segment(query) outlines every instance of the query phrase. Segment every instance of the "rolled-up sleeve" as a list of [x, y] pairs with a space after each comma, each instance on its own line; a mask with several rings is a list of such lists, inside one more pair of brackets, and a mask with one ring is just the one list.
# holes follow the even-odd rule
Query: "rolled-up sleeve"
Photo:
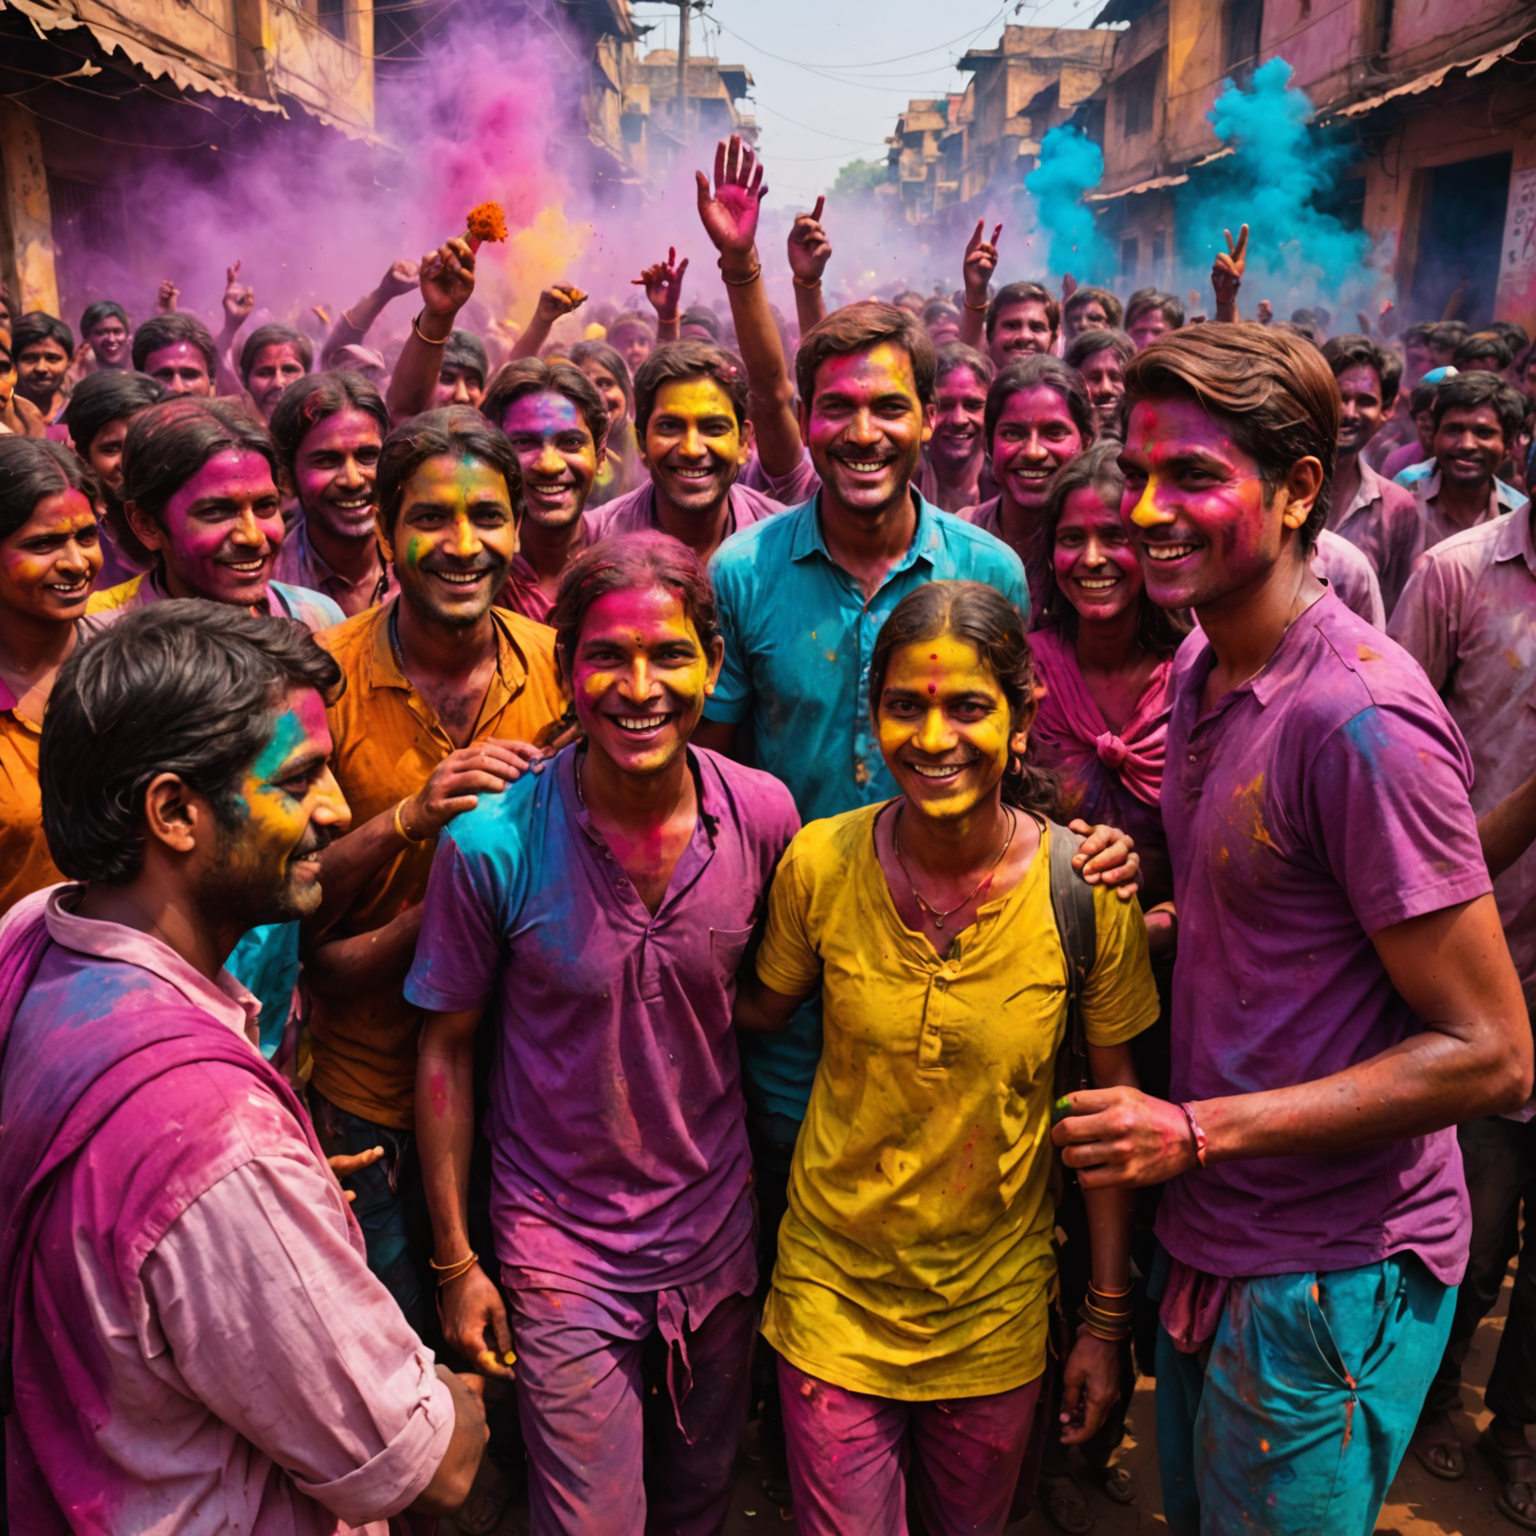
[[405, 1510], [425, 1488], [448, 1450], [455, 1416], [451, 1393], [435, 1373], [433, 1358], [350, 1241], [340, 1192], [324, 1170], [299, 1154], [257, 1157], [228, 1174], [183, 1212], [147, 1259], [140, 1273], [147, 1298], [183, 1381], [211, 1412], [287, 1472], [298, 1490], [353, 1526]]

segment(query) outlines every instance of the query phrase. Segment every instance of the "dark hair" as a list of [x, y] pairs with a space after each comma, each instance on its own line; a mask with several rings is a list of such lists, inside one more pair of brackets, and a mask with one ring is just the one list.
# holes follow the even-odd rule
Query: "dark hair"
[[128, 315], [123, 306], [114, 301], [102, 300], [90, 304], [82, 313], [79, 324], [82, 338], [87, 338], [89, 332], [108, 318], [114, 317], [120, 320], [127, 330], [130, 326]]
[[1088, 358], [1102, 351], [1114, 351], [1124, 367], [1136, 353], [1135, 342], [1123, 331], [1116, 329], [1093, 328], [1082, 332], [1068, 344], [1064, 360], [1069, 367], [1080, 370]]
[[1048, 354], [1030, 354], [1004, 367], [995, 377], [988, 392], [984, 417], [984, 439], [986, 451], [990, 459], [995, 430], [1007, 401], [1018, 392], [1039, 387], [1049, 388], [1059, 395], [1066, 405], [1085, 447], [1095, 439], [1098, 425], [1082, 375], [1058, 358]]
[[1375, 371], [1381, 384], [1383, 408], [1390, 409], [1396, 399], [1401, 381], [1403, 364], [1398, 357], [1367, 335], [1355, 333], [1341, 333], [1330, 338], [1320, 349], [1336, 380], [1345, 370], [1354, 367], [1369, 367]]
[[990, 358], [966, 344], [956, 341], [944, 345], [937, 353], [935, 371], [935, 387], [951, 374], [962, 369], [969, 369], [981, 382], [983, 389], [989, 388], [993, 380], [995, 371]]
[[886, 343], [900, 347], [909, 354], [919, 401], [925, 406], [932, 403], [935, 383], [936, 354], [931, 338], [916, 316], [906, 309], [874, 300], [857, 302], [835, 309], [803, 336], [795, 361], [796, 382], [802, 404], [808, 409], [813, 402], [817, 375], [822, 364], [830, 358], [856, 354]]
[[217, 348], [212, 336], [205, 325], [195, 317], [181, 312], [154, 316], [140, 324], [134, 334], [132, 348], [132, 360], [135, 371], [144, 371], [147, 360], [151, 355], [180, 343], [191, 344], [203, 357], [209, 379], [215, 379], [217, 368]]
[[60, 418], [67, 427], [76, 450], [87, 456], [96, 437], [111, 422], [132, 416], [166, 398], [165, 387], [158, 381], [145, 374], [128, 371], [101, 370], [86, 377], [75, 386]]
[[1140, 314], [1155, 310], [1161, 313], [1171, 328], [1177, 330], [1184, 326], [1186, 317], [1183, 305], [1177, 296], [1151, 288], [1144, 288], [1133, 293], [1127, 303], [1124, 320], [1126, 331], [1130, 329]]
[[693, 550], [672, 536], [654, 529], [601, 539], [578, 556], [564, 571], [548, 622], [556, 631], [557, 657], [567, 680], [585, 618], [593, 603], [612, 592], [663, 586], [674, 590], [707, 653], [720, 634], [717, 605], [706, 569]]
[[1462, 321], [1451, 320], [1434, 323], [1429, 334], [1429, 345], [1436, 350], [1454, 350], [1469, 336], [1469, 327]]
[[1484, 406], [1490, 406], [1497, 416], [1508, 447], [1524, 420], [1524, 396], [1497, 374], [1480, 370], [1470, 372], [1460, 373], [1437, 386], [1433, 410], [1436, 431], [1448, 410], [1474, 410]]
[[1500, 336], [1511, 350], [1512, 356], [1530, 346], [1530, 338], [1524, 327], [1515, 322], [1507, 320], [1493, 320], [1482, 328], [1485, 333], [1494, 333]]
[[241, 381], [247, 383], [261, 351], [270, 346], [286, 345], [293, 348], [307, 375], [313, 366], [314, 346], [311, 338], [291, 327], [280, 323], [268, 323], [251, 332], [242, 346], [239, 362]]
[[1486, 371], [1503, 372], [1509, 368], [1513, 359], [1513, 351], [1503, 337], [1491, 331], [1484, 331], [1469, 335], [1456, 349], [1451, 363], [1461, 371], [1485, 371], [1475, 368], [1480, 359], [1492, 359], [1492, 368]]
[[923, 307], [921, 317], [924, 326], [931, 328], [936, 320], [952, 318], [957, 321], [961, 318], [961, 311], [948, 299], [941, 296], [929, 300]]
[[626, 398], [632, 416], [635, 404], [635, 391], [627, 364], [620, 353], [605, 341], [593, 339], [580, 341], [570, 349], [569, 361], [580, 370], [587, 363], [593, 363], [611, 374], [619, 385]]
[[1062, 303], [1062, 311], [1065, 316], [1069, 316], [1090, 303], [1097, 302], [1103, 308], [1108, 325], [1100, 329], [1119, 330], [1123, 317], [1123, 307], [1119, 298], [1106, 288], [1094, 286], [1080, 286]]
[[641, 312], [636, 310], [625, 310], [618, 313], [606, 328], [610, 339], [623, 331], [637, 329], [644, 330], [653, 341], [656, 333], [656, 325]]
[[[1009, 705], [1013, 729], [1027, 729], [1036, 712], [1036, 677], [1032, 657], [1018, 610], [990, 584], [966, 580], [938, 580], [924, 583], [902, 598], [881, 627], [870, 658], [868, 692], [871, 720], [878, 721], [879, 706], [892, 655], [899, 647], [929, 643], [944, 636], [970, 643], [997, 681]], [[1014, 758], [1003, 781], [1003, 800], [1034, 815], [1059, 816], [1060, 784], [1055, 774]]]
[[1236, 445], [1255, 460], [1267, 496], [1272, 497], [1294, 463], [1304, 457], [1317, 457], [1323, 468], [1323, 481], [1311, 512], [1301, 530], [1301, 550], [1309, 555], [1326, 520], [1336, 461], [1341, 405], [1337, 384], [1319, 349], [1309, 343], [1253, 321], [1189, 327], [1161, 337], [1134, 357], [1126, 369], [1127, 408], [1138, 398], [1193, 397], [1207, 413], [1225, 423]]
[[290, 690], [313, 687], [331, 703], [341, 690], [342, 669], [303, 627], [285, 618], [256, 617], [236, 607], [204, 600], [166, 600], [126, 614], [108, 630], [76, 649], [58, 673], [43, 723], [39, 763], [43, 824], [53, 862], [70, 878], [121, 886], [136, 877], [144, 864], [144, 796], [153, 778], [171, 772], [211, 801], [217, 821], [227, 828], [237, 819], [235, 796], [244, 776], [273, 737], [274, 714]]
[[260, 454], [268, 462], [275, 480], [279, 466], [275, 446], [269, 432], [238, 406], [226, 401], [175, 395], [138, 413], [130, 423], [123, 449], [123, 500], [158, 521], [171, 497], [214, 456], [230, 449]]
[[378, 463], [376, 486], [378, 510], [383, 526], [392, 531], [402, 506], [405, 490], [413, 474], [427, 461], [438, 456], [470, 457], [499, 472], [506, 481], [514, 512], [520, 516], [522, 505], [521, 477], [518, 459], [504, 432], [471, 406], [459, 405], [430, 410], [400, 423], [385, 437]]
[[44, 341], [56, 341], [68, 357], [73, 357], [75, 349], [74, 337], [69, 325], [58, 318], [41, 310], [24, 313], [11, 326], [13, 357], [18, 359], [24, 349]]
[[439, 368], [450, 367], [475, 375], [483, 389], [489, 374], [488, 356], [484, 344], [478, 336], [466, 330], [453, 329], [444, 347]]
[[359, 372], [336, 371], [309, 375], [292, 383], [282, 392], [268, 426], [282, 465], [292, 476], [299, 450], [306, 436], [322, 421], [349, 409], [356, 409], [371, 417], [379, 427], [381, 439], [391, 431], [391, 423], [387, 407], [377, 388]]
[[[1052, 553], [1057, 529], [1069, 498], [1076, 491], [1090, 489], [1118, 516], [1125, 479], [1117, 461], [1123, 445], [1113, 438], [1096, 443], [1057, 472], [1052, 479], [1040, 525], [1040, 552], [1047, 581], [1038, 616], [1038, 628], [1055, 630], [1069, 641], [1075, 638], [1078, 625], [1078, 612], [1056, 583]], [[1164, 609], [1152, 602], [1144, 587], [1138, 600], [1138, 640], [1146, 650], [1162, 656], [1171, 655], [1191, 629], [1180, 611]]]
[[63, 445], [49, 440], [7, 434], [0, 437], [0, 540], [8, 539], [27, 522], [40, 501], [70, 489], [77, 490], [93, 501], [100, 497], [100, 489], [95, 477], [76, 455]]
[[717, 343], [721, 340], [722, 331], [720, 319], [711, 309], [701, 306], [696, 306], [683, 312], [679, 321], [680, 328], [691, 326], [703, 327]]
[[739, 427], [745, 424], [748, 407], [748, 383], [744, 364], [731, 353], [712, 343], [697, 341], [679, 341], [660, 344], [654, 349], [636, 372], [634, 384], [634, 422], [637, 435], [642, 444], [654, 408], [656, 395], [664, 384], [680, 380], [707, 378], [715, 382], [729, 398]]
[[985, 315], [985, 333], [989, 342], [993, 337], [1003, 307], [1024, 303], [1037, 303], [1043, 306], [1052, 335], [1058, 330], [1060, 318], [1060, 304], [1041, 284], [1030, 281], [1008, 283], [992, 300]]
[[504, 430], [506, 414], [512, 405], [526, 396], [542, 393], [553, 393], [563, 396], [575, 405], [597, 444], [603, 442], [607, 429], [607, 411], [593, 383], [577, 367], [564, 360], [547, 362], [539, 358], [521, 358], [505, 364], [497, 373], [481, 402], [480, 411], [498, 430]]
[[1426, 383], [1421, 381], [1413, 387], [1410, 396], [1410, 415], [1417, 416], [1432, 409], [1440, 386], [1439, 383]]
[[1419, 321], [1407, 327], [1402, 334], [1402, 341], [1405, 347], [1410, 341], [1421, 341], [1428, 345], [1436, 323], [1431, 321]]

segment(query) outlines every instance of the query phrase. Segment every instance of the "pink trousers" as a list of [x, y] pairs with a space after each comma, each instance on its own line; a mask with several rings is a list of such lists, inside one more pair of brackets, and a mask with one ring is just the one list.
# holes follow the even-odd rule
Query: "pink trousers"
[[907, 1536], [908, 1483], [930, 1536], [998, 1536], [1004, 1529], [1035, 1416], [1040, 1379], [1004, 1393], [939, 1401], [912, 1402], [863, 1394], [832, 1385], [799, 1370], [781, 1357], [778, 1366], [795, 1519], [802, 1536]]

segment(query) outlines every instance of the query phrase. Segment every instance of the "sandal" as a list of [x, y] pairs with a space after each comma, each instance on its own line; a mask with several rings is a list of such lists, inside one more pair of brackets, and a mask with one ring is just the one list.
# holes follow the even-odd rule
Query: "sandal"
[[1052, 1524], [1070, 1536], [1081, 1536], [1093, 1528], [1094, 1520], [1085, 1496], [1070, 1475], [1050, 1476], [1042, 1474], [1038, 1486], [1038, 1498]]
[[1415, 1431], [1412, 1446], [1416, 1458], [1425, 1471], [1437, 1479], [1455, 1481], [1464, 1477], [1466, 1472], [1465, 1450], [1455, 1433], [1449, 1413], [1424, 1414]]
[[[1491, 1432], [1484, 1430], [1477, 1443], [1477, 1448], [1490, 1464], [1502, 1486], [1496, 1502], [1501, 1514], [1524, 1529], [1536, 1531], [1536, 1451], [1529, 1446], [1507, 1451], [1493, 1439]], [[1523, 1513], [1520, 1505], [1532, 1513]]]
[[1139, 1495], [1139, 1485], [1134, 1473], [1122, 1463], [1106, 1467], [1089, 1469], [1090, 1480], [1113, 1502], [1123, 1505], [1132, 1505]]

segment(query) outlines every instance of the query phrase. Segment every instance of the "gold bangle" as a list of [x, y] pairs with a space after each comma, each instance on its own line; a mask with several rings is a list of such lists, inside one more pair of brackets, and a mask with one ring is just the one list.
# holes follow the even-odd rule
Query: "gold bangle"
[[758, 280], [762, 271], [761, 262], [757, 263], [745, 277], [733, 278], [724, 271], [723, 257], [719, 264], [723, 281], [727, 284], [733, 286], [748, 286]]
[[820, 278], [808, 283], [803, 281], [797, 276], [792, 276], [792, 282], [795, 286], [807, 291], [821, 291], [823, 284]]
[[979, 304], [973, 304], [968, 300], [963, 301], [964, 308], [973, 312], [985, 313], [990, 308], [990, 301]]
[[424, 311], [423, 309], [412, 321], [412, 328], [417, 337], [427, 345], [443, 347], [447, 345], [449, 337], [438, 340], [426, 337], [420, 330], [419, 321]]
[[406, 828], [403, 821], [403, 808], [409, 797], [397, 802], [394, 812], [394, 827], [397, 832], [407, 843], [418, 844], [427, 840], [426, 836], [413, 838]]
[[478, 1263], [478, 1254], [471, 1250], [464, 1259], [448, 1265], [439, 1265], [429, 1257], [429, 1266], [438, 1275], [437, 1283], [440, 1287], [463, 1275]]

